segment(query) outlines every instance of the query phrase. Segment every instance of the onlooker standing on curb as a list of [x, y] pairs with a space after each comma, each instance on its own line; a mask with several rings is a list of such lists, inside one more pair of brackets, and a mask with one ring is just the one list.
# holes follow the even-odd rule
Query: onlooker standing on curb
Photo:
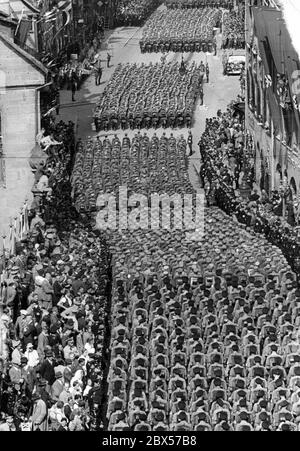
[[200, 106], [203, 106], [204, 96], [203, 88], [201, 85], [199, 94], [200, 96]]
[[75, 99], [76, 87], [76, 83], [74, 79], [72, 79], [71, 84], [72, 97], [72, 101], [76, 101]]
[[206, 73], [207, 83], [209, 83], [209, 66], [207, 62], [206, 64]]
[[110, 53], [107, 53], [107, 68], [111, 67], [110, 66], [110, 62], [112, 57], [111, 57]]

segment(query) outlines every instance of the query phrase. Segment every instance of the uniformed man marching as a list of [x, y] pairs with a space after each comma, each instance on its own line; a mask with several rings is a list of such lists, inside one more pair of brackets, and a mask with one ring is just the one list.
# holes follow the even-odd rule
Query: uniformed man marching
[[188, 141], [187, 140], [190, 152], [189, 156], [192, 156], [193, 152], [193, 138], [191, 130], [190, 132], [189, 130]]
[[206, 64], [206, 73], [207, 83], [209, 83], [209, 66], [207, 62]]

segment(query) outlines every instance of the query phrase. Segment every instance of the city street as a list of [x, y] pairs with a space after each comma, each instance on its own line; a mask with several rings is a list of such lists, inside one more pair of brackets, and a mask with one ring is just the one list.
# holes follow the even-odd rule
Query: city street
[[[86, 1], [0, 0], [0, 377], [0, 431], [40, 431], [99, 432], [103, 445], [136, 447], [154, 434], [154, 445], [180, 445], [191, 448], [203, 445], [199, 432], [300, 431], [299, 312], [300, 269], [300, 103], [295, 75], [300, 65], [300, 56], [291, 22], [298, 17], [294, 0], [255, 0], [92, 0]], [[129, 434], [137, 433], [141, 440], [121, 438]]]
[[[299, 313], [300, 267], [300, 103], [296, 77], [300, 64], [300, 54], [292, 24], [298, 17], [295, 0], [255, 0], [92, 0], [86, 1], [0, 0], [0, 377], [0, 431], [42, 431], [97, 432], [102, 446], [164, 445], [193, 447], [202, 446], [200, 432], [300, 431]], [[137, 432], [141, 440], [121, 438]]]
[[[141, 54], [139, 45], [139, 41], [142, 35], [142, 29], [135, 27], [123, 27], [112, 30], [106, 30], [105, 39], [100, 50], [103, 70], [103, 74], [100, 86], [95, 86], [94, 75], [89, 76], [75, 96], [76, 101], [72, 103], [70, 90], [60, 90], [60, 98], [61, 104], [60, 113], [56, 120], [73, 121], [76, 125], [78, 138], [85, 140], [90, 136], [96, 136], [97, 134], [93, 129], [93, 112], [99, 95], [104, 89], [116, 67], [120, 63], [147, 63], [160, 61], [161, 53]], [[200, 99], [196, 104], [192, 129], [194, 153], [190, 160], [189, 172], [191, 181], [195, 189], [200, 189], [198, 174], [200, 167], [200, 156], [197, 144], [204, 130], [206, 118], [214, 116], [218, 109], [225, 109], [229, 102], [235, 99], [240, 92], [239, 77], [228, 77], [223, 75], [222, 56], [222, 50], [220, 50], [221, 34], [218, 35], [218, 49], [217, 56], [201, 53], [183, 54], [184, 60], [188, 63], [192, 61], [208, 63], [210, 68], [210, 78], [209, 83], [204, 82], [204, 105], [200, 107]], [[31, 190], [33, 181], [31, 169], [26, 159], [16, 159], [6, 161], [6, 175], [8, 184], [15, 187], [14, 192], [10, 191], [4, 200], [0, 201], [0, 205], [5, 214], [1, 215], [0, 222], [0, 231], [7, 233], [8, 227], [16, 209], [16, 205], [20, 205], [20, 199], [28, 198], [30, 203], [32, 196]], [[172, 131], [175, 136], [182, 134], [187, 135], [187, 129], [156, 129], [151, 129], [147, 131], [150, 135], [155, 132], [159, 135], [165, 132], [169, 135]], [[181, 61], [182, 54], [170, 52], [167, 57], [167, 61]], [[107, 68], [106, 59], [108, 50], [112, 56], [111, 67]], [[131, 138], [136, 132], [127, 129], [126, 133]], [[118, 130], [118, 134], [121, 138], [125, 132]], [[106, 133], [102, 131], [98, 136], [103, 137]], [[24, 180], [26, 180], [26, 189], [24, 193]], [[111, 130], [106, 135], [114, 135]]]
[[[147, 63], [160, 61], [162, 53], [141, 54], [139, 44], [142, 33], [141, 28], [129, 27], [123, 27], [109, 32], [101, 50], [103, 73], [102, 81], [100, 86], [95, 86], [94, 76], [92, 75], [86, 80], [82, 87], [76, 94], [76, 102], [71, 102], [71, 91], [61, 90], [61, 105], [59, 118], [65, 121], [72, 120], [77, 126], [77, 136], [84, 140], [97, 134], [93, 129], [93, 113], [99, 94], [103, 91], [118, 63]], [[193, 138], [194, 154], [190, 159], [190, 177], [195, 189], [199, 188], [197, 172], [200, 168], [200, 156], [197, 144], [204, 130], [206, 118], [215, 116], [218, 109], [226, 109], [228, 103], [235, 99], [240, 92], [239, 78], [223, 76], [222, 53], [220, 49], [221, 35], [219, 35], [217, 56], [202, 53], [184, 54], [184, 60], [188, 63], [192, 61], [208, 63], [210, 68], [210, 78], [209, 83], [204, 82], [204, 105], [200, 107], [200, 99], [196, 105], [192, 130]], [[148, 129], [149, 136], [155, 132], [159, 135], [165, 132], [169, 135], [172, 131], [175, 136], [182, 134], [187, 135], [187, 129], [156, 129]], [[181, 61], [182, 53], [168, 53], [167, 61]], [[112, 55], [111, 68], [106, 68], [106, 60], [107, 50]], [[113, 135], [115, 133], [110, 130], [107, 134], [103, 131], [99, 133], [100, 137]], [[134, 135], [135, 131], [125, 130], [129, 137]], [[121, 137], [126, 133], [119, 129], [117, 134]]]

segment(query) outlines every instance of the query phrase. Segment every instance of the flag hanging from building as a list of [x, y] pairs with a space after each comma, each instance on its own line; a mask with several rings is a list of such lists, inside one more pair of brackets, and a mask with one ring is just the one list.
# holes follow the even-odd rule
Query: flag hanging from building
[[45, 23], [48, 23], [52, 21], [56, 20], [56, 18], [57, 8], [53, 8], [52, 10], [45, 13], [42, 19]]
[[27, 38], [32, 26], [32, 23], [30, 19], [24, 18], [23, 18], [20, 23], [18, 29], [18, 30], [15, 35], [16, 40], [18, 44], [22, 46], [22, 45], [26, 44]]
[[70, 12], [72, 9], [72, 1], [70, 0], [64, 0], [66, 1], [61, 1], [58, 3], [58, 7], [60, 11], [61, 10], [64, 16], [64, 21], [63, 28], [67, 26], [70, 22], [71, 19]]
[[70, 22], [71, 20], [71, 15], [70, 13], [72, 9], [72, 0], [63, 0], [65, 1], [60, 1], [58, 4], [58, 8], [62, 13], [64, 18], [63, 20], [63, 24], [57, 32], [52, 39], [52, 43], [56, 37], [61, 33]]
[[17, 27], [15, 31], [15, 36], [17, 35], [19, 28], [21, 22], [24, 16], [24, 8], [22, 8], [21, 16], [20, 16]]
[[32, 21], [27, 17], [25, 13], [25, 9], [23, 7], [21, 14], [20, 18], [19, 18], [17, 27], [15, 33], [15, 38], [17, 43], [22, 46], [26, 43], [28, 35], [32, 25]]

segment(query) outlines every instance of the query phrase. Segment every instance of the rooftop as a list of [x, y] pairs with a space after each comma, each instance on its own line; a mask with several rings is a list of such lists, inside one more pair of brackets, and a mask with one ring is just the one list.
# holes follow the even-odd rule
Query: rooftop
[[6, 24], [6, 26], [15, 27], [17, 26], [17, 22], [15, 20], [11, 19], [9, 15], [4, 12], [5, 11], [0, 10], [0, 20], [1, 22]]
[[12, 41], [2, 34], [0, 32], [0, 40], [17, 53], [19, 54], [19, 56], [27, 61], [40, 72], [46, 75], [48, 71], [44, 65], [39, 61]]

